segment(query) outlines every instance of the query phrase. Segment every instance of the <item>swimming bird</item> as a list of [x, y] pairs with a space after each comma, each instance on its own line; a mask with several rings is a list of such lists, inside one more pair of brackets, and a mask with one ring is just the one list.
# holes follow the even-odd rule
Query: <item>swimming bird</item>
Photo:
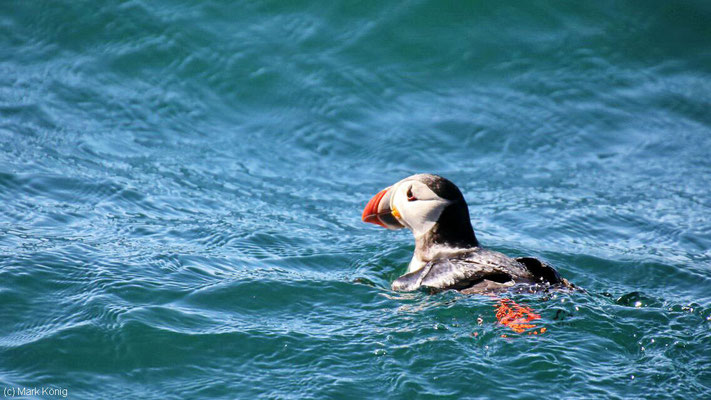
[[466, 293], [490, 293], [517, 288], [521, 290], [540, 291], [553, 287], [562, 288], [575, 287], [560, 276], [553, 267], [535, 258], [529, 257], [511, 258], [499, 252], [481, 247], [470, 222], [468, 206], [459, 188], [452, 182], [440, 176], [431, 174], [417, 174], [406, 178], [379, 192], [366, 204], [361, 220], [393, 230], [407, 228], [411, 230], [415, 239], [415, 250], [406, 273], [392, 283], [392, 289], [398, 291], [411, 291], [423, 288], [438, 290], [454, 289]]

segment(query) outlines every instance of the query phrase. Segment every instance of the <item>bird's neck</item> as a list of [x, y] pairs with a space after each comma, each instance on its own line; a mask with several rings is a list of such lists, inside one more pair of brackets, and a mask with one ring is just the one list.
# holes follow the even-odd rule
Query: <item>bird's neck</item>
[[462, 208], [462, 205], [454, 204], [447, 207], [440, 216], [437, 223], [426, 233], [415, 237], [415, 252], [408, 268], [408, 272], [412, 272], [421, 268], [429, 262], [437, 258], [448, 257], [465, 252], [470, 249], [478, 247], [479, 245], [470, 222], [468, 210], [465, 204]]

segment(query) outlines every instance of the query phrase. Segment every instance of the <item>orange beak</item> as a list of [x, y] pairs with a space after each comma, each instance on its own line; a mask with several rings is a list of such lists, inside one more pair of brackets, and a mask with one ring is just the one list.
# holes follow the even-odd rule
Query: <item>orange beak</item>
[[367, 204], [363, 212], [362, 217], [363, 222], [376, 224], [381, 226], [387, 228], [383, 222], [378, 218], [378, 210], [382, 199], [386, 194], [390, 188], [386, 188], [375, 195]]
[[399, 214], [395, 208], [391, 209], [390, 202], [390, 198], [392, 194], [392, 187], [388, 187], [375, 195], [367, 204], [362, 215], [362, 219], [364, 222], [376, 224], [388, 229], [394, 230], [404, 228], [404, 225], [398, 220]]

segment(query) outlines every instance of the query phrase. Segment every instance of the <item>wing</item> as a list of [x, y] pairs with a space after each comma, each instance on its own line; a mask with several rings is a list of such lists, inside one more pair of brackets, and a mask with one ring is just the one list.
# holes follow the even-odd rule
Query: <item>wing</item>
[[522, 257], [514, 259], [524, 265], [533, 277], [535, 282], [538, 283], [553, 285], [557, 285], [561, 287], [577, 290], [578, 288], [567, 280], [561, 277], [557, 271], [550, 265], [535, 258], [529, 257]]
[[463, 257], [451, 259], [439, 259], [431, 261], [419, 270], [403, 275], [392, 283], [393, 290], [402, 291], [410, 291], [425, 287], [443, 290], [448, 289], [460, 290], [474, 287], [478, 285], [484, 288], [482, 291], [496, 287], [507, 287], [523, 279], [529, 280], [531, 276], [522, 264], [500, 253], [489, 251], [480, 251]]

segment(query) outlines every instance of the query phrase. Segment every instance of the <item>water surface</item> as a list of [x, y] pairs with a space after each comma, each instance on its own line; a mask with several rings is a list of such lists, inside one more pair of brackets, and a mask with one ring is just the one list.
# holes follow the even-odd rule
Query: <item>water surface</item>
[[[193, 1], [5, 1], [0, 7], [0, 388], [65, 387], [70, 398], [620, 398], [711, 398], [711, 158], [711, 8], [706, 1], [611, 1], [579, 3], [544, 1], [259, 2]], [[543, 258], [586, 292], [514, 297], [541, 313], [545, 335], [519, 335], [496, 323], [492, 299], [451, 293], [394, 293], [389, 283], [404, 272], [414, 245], [407, 232], [390, 232], [360, 222], [360, 212], [373, 194], [403, 177], [420, 172], [440, 173], [459, 185], [469, 203], [472, 222], [482, 244], [513, 256], [529, 255]]]

